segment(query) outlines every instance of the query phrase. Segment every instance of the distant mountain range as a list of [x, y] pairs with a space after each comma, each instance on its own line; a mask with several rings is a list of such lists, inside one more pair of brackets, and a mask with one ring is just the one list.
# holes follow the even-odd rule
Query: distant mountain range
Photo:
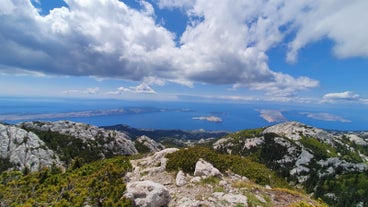
[[124, 132], [130, 135], [133, 139], [137, 137], [139, 137], [145, 135], [157, 141], [168, 139], [191, 140], [195, 140], [215, 138], [220, 138], [225, 136], [230, 132], [222, 131], [215, 131], [195, 130], [191, 131], [177, 130], [171, 130], [149, 129], [141, 129], [133, 128], [127, 125], [119, 124], [120, 125], [106, 126], [101, 127], [107, 129], [112, 130], [116, 130]]
[[140, 153], [155, 152], [162, 150], [165, 146], [183, 146], [203, 144], [220, 154], [240, 155], [266, 166], [277, 174], [291, 185], [304, 190], [316, 198], [320, 198], [332, 206], [368, 206], [368, 131], [353, 132], [345, 131], [324, 130], [316, 128], [297, 122], [286, 122], [263, 128], [243, 130], [234, 133], [203, 131], [155, 130], [137, 129], [124, 125], [106, 126], [101, 128], [86, 124], [67, 121], [59, 121], [57, 122], [25, 122], [14, 125], [0, 124], [0, 171], [11, 169], [35, 172], [46, 167], [59, 167], [67, 169], [74, 165], [81, 165], [94, 161], [122, 155], [135, 155]]

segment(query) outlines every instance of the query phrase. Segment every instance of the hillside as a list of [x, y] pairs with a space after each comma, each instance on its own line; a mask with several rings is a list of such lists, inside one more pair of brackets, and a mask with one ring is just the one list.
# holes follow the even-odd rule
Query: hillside
[[[0, 206], [123, 206], [135, 202], [137, 206], [161, 206], [151, 204], [156, 198], [170, 206], [325, 206], [309, 197], [320, 198], [332, 206], [366, 206], [368, 202], [368, 133], [362, 131], [356, 132], [327, 131], [295, 122], [287, 122], [264, 128], [239, 131], [206, 143], [205, 147], [186, 147], [180, 150], [173, 148], [164, 149], [164, 146], [144, 134], [132, 135], [131, 131], [142, 131], [131, 128], [128, 132], [102, 128], [86, 124], [67, 121], [56, 122], [26, 122], [15, 125], [0, 124], [0, 198]], [[138, 192], [150, 189], [162, 196], [137, 193], [131, 188], [139, 186]], [[205, 166], [205, 174], [198, 174], [197, 165]], [[185, 138], [179, 137], [177, 143], [186, 143]], [[118, 172], [111, 178], [105, 176], [111, 172]], [[101, 186], [101, 191], [91, 186]], [[155, 138], [164, 142], [165, 139]], [[145, 201], [140, 200], [143, 195]]]
[[334, 206], [363, 206], [368, 204], [368, 167], [367, 163], [368, 159], [368, 153], [367, 138], [360, 135], [366, 133], [360, 132], [356, 133], [350, 132], [327, 131], [309, 126], [296, 122], [286, 122], [263, 129], [245, 130], [231, 134], [224, 138], [218, 140], [212, 147], [217, 151], [223, 153], [242, 155], [256, 161], [263, 163], [268, 167], [287, 179], [290, 184], [306, 189], [307, 193], [312, 193], [317, 198], [321, 198], [328, 203]]
[[[18, 171], [3, 172], [0, 176], [0, 206], [91, 206], [118, 206], [122, 207], [127, 206], [154, 207], [160, 206], [183, 207], [215, 206], [219, 207], [238, 206], [277, 206], [308, 207], [315, 206], [324, 207], [325, 205], [302, 193], [281, 187], [286, 184], [281, 181], [275, 182], [279, 179], [264, 166], [248, 161], [248, 172], [235, 171], [235, 172], [226, 171], [222, 168], [218, 169], [204, 159], [209, 160], [217, 165], [222, 160], [227, 159], [238, 161], [244, 159], [238, 156], [230, 156], [218, 154], [206, 148], [197, 148], [183, 149], [169, 148], [141, 158], [127, 157], [117, 157], [99, 160], [79, 167], [74, 167], [63, 172], [57, 168], [44, 168], [39, 171], [25, 174]], [[178, 171], [175, 167], [186, 167], [178, 163], [179, 159], [189, 159], [188, 165], [192, 166], [194, 171]], [[263, 172], [261, 176], [257, 176], [257, 172]], [[195, 153], [197, 157], [187, 156]]]

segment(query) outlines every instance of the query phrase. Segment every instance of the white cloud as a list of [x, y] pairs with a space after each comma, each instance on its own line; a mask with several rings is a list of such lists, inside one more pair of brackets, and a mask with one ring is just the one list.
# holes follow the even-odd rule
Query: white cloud
[[366, 11], [368, 8], [368, 1], [362, 0], [344, 1], [346, 0], [328, 0], [324, 1], [305, 1], [304, 7], [307, 9], [301, 11], [296, 17], [294, 22], [297, 27], [297, 33], [295, 39], [290, 43], [288, 55], [287, 57], [288, 61], [295, 62], [300, 49], [309, 43], [318, 41], [323, 38], [328, 38], [334, 41], [335, 45], [333, 51], [339, 58], [356, 57], [368, 57], [368, 43], [366, 40], [368, 30], [363, 19], [368, 19], [368, 14]]
[[349, 123], [352, 121], [347, 119], [346, 119], [342, 117], [332, 114], [328, 113], [317, 113], [303, 112], [299, 114], [305, 115], [309, 118], [311, 118], [324, 121], [336, 121], [344, 123]]
[[219, 117], [213, 116], [201, 116], [199, 117], [194, 117], [191, 119], [195, 120], [199, 120], [203, 121], [214, 122], [219, 123], [224, 121]]
[[348, 1], [338, 0], [314, 1], [310, 0], [296, 1], [278, 0], [274, 1], [186, 0], [155, 0], [160, 8], [179, 8], [188, 15], [189, 21], [185, 31], [180, 38], [180, 47], [175, 41], [177, 36], [156, 22], [154, 8], [148, 1], [140, 1], [141, 9], [132, 9], [119, 0], [66, 0], [67, 7], [53, 9], [47, 16], [41, 16], [28, 0], [19, 0], [16, 4], [8, 0], [0, 2], [0, 43], [2, 47], [0, 62], [8, 68], [14, 68], [48, 74], [56, 74], [78, 76], [90, 76], [102, 78], [117, 78], [145, 82], [147, 87], [139, 88], [120, 88], [121, 92], [155, 93], [147, 84], [163, 85], [167, 81], [192, 86], [197, 82], [213, 84], [232, 84], [236, 87], [245, 87], [249, 89], [265, 91], [267, 95], [291, 97], [298, 91], [319, 86], [318, 81], [307, 77], [293, 77], [287, 74], [273, 71], [268, 65], [267, 50], [283, 42], [286, 35], [297, 33], [289, 46], [288, 61], [296, 60], [298, 51], [307, 44], [325, 37], [332, 39], [336, 43], [334, 50], [339, 57], [368, 56], [368, 43], [366, 39], [367, 32], [361, 19], [365, 19], [368, 2], [363, 0]]
[[357, 94], [351, 91], [344, 91], [346, 92], [334, 93], [329, 93], [324, 95], [322, 99], [322, 102], [328, 102], [345, 101], [359, 101], [363, 100], [364, 102], [364, 99], [361, 99], [359, 94]]
[[280, 122], [288, 120], [283, 116], [283, 115], [281, 111], [275, 110], [270, 110], [262, 109], [264, 110], [259, 110], [260, 114], [260, 118], [261, 117], [266, 120], [266, 121], [270, 123], [273, 122]]
[[126, 87], [120, 87], [115, 91], [107, 92], [108, 95], [117, 95], [122, 94], [126, 92], [132, 93], [145, 94], [156, 94], [156, 91], [155, 91], [148, 85], [144, 83], [143, 83], [136, 86]]

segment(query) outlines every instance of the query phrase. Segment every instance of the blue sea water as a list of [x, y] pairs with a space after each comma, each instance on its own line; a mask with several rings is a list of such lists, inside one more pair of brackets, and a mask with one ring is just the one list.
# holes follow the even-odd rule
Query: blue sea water
[[[260, 117], [260, 110], [275, 110], [280, 111], [287, 120], [294, 121], [299, 121], [312, 126], [328, 129], [349, 130], [364, 130], [368, 129], [368, 120], [364, 109], [354, 108], [321, 108], [314, 106], [310, 106], [296, 105], [292, 106], [288, 105], [264, 103], [206, 103], [176, 102], [160, 102], [132, 101], [105, 99], [70, 99], [54, 98], [50, 99], [46, 98], [25, 98], [3, 97], [0, 100], [0, 122], [14, 123], [37, 120], [45, 121], [68, 120], [86, 123], [98, 126], [106, 126], [118, 124], [126, 124], [135, 128], [153, 129], [212, 130], [218, 130], [235, 131], [245, 129], [263, 127], [278, 123], [276, 122], [271, 123]], [[346, 121], [319, 120], [305, 116], [305, 112], [312, 113], [327, 113], [337, 115], [343, 117]], [[195, 117], [207, 117], [214, 116], [221, 118], [223, 122], [212, 122], [193, 119]], [[89, 113], [98, 111], [102, 112], [110, 110], [124, 110], [123, 113]]]

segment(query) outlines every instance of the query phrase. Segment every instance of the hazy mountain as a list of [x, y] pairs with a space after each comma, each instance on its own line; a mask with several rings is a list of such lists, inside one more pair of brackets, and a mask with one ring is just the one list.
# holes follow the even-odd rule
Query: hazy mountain
[[214, 138], [220, 138], [225, 136], [229, 133], [228, 132], [222, 131], [215, 131], [195, 130], [191, 131], [177, 130], [172, 130], [150, 129], [141, 129], [133, 128], [127, 125], [119, 124], [120, 125], [107, 126], [103, 126], [102, 128], [121, 131], [126, 133], [130, 135], [133, 139], [139, 137], [143, 135], [145, 135], [157, 141], [163, 140], [166, 139], [172, 139], [170, 138], [181, 140], [196, 140]]

